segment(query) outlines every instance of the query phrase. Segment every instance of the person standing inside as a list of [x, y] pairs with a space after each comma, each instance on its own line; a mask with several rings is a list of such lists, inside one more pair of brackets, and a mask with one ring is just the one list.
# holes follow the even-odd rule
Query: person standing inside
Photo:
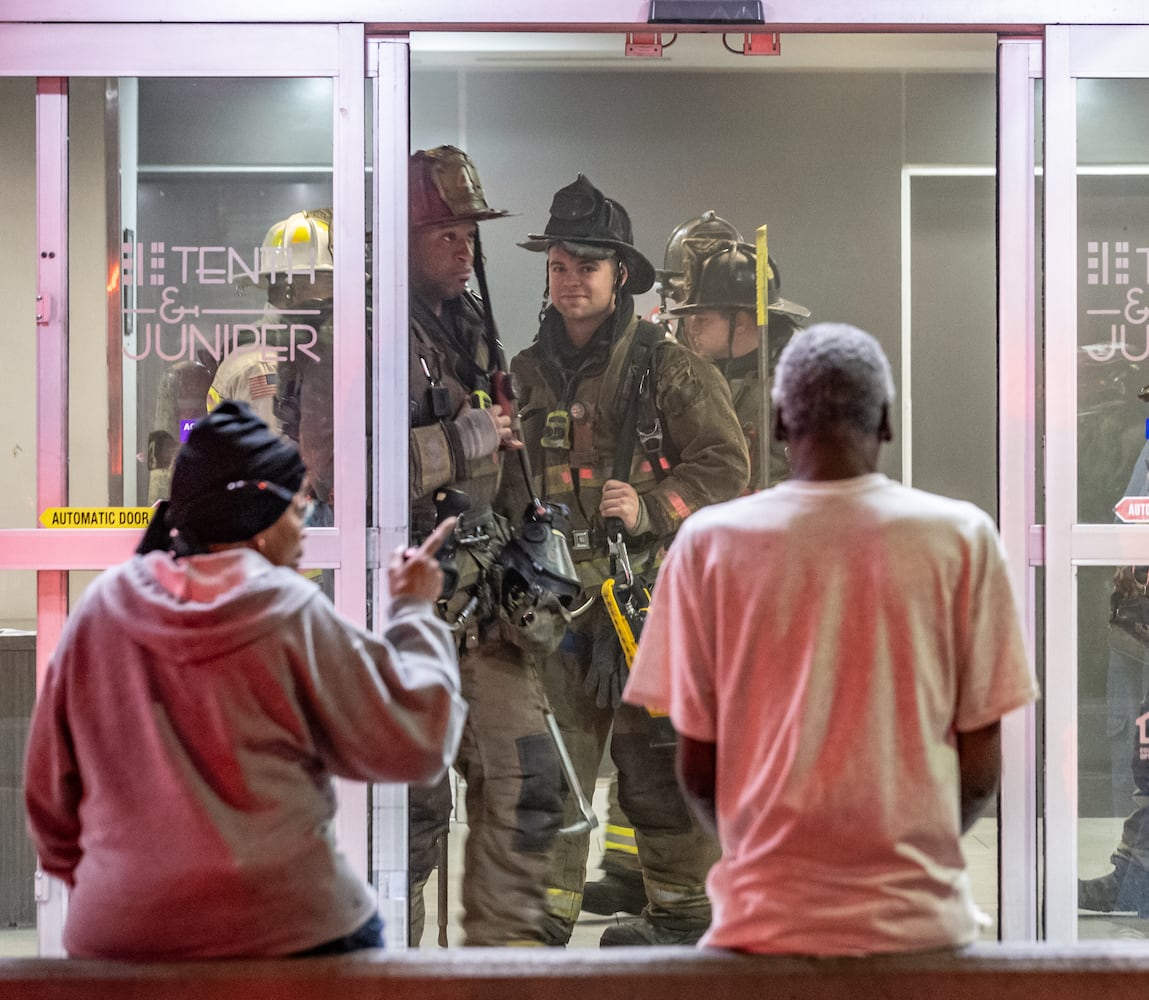
[[[751, 465], [750, 490], [761, 489], [767, 481], [762, 459], [762, 440], [769, 439], [767, 383], [762, 380], [759, 364], [761, 340], [757, 319], [756, 262], [754, 248], [744, 243], [733, 226], [710, 210], [678, 226], [668, 241], [663, 270], [659, 272], [665, 315], [680, 318], [679, 338], [699, 355], [713, 362], [730, 388], [732, 402], [747, 444]], [[647, 902], [635, 845], [635, 834], [618, 803], [616, 782], [612, 781], [609, 793], [601, 878], [585, 884], [582, 907], [590, 913], [607, 914], [618, 912], [640, 913]], [[771, 377], [780, 352], [810, 311], [781, 297], [777, 266], [771, 257], [768, 290], [769, 351]], [[771, 485], [786, 477], [789, 468], [781, 442], [771, 442], [769, 480]]]
[[[757, 272], [755, 247], [745, 243], [733, 242], [718, 246], [694, 262], [694, 275], [685, 301], [668, 309], [671, 315], [681, 317], [684, 339], [693, 350], [716, 363], [730, 388], [733, 403], [746, 439], [752, 466], [750, 489], [758, 489], [780, 482], [789, 473], [782, 443], [770, 440], [768, 392], [770, 383], [762, 378], [760, 365], [761, 337], [757, 319]], [[776, 262], [768, 259], [767, 330], [769, 356], [768, 372], [772, 376], [779, 354], [810, 313], [808, 309], [782, 298]], [[763, 442], [769, 443], [769, 470], [763, 468]]]
[[[470, 711], [455, 769], [466, 781], [467, 834], [462, 882], [463, 928], [467, 946], [542, 944], [546, 856], [561, 823], [563, 781], [558, 757], [545, 724], [543, 687], [514, 631], [504, 628], [499, 615], [498, 559], [511, 527], [494, 508], [504, 457], [514, 448], [510, 414], [492, 400], [505, 363], [492, 320], [489, 297], [474, 294], [467, 285], [474, 274], [486, 291], [478, 223], [509, 214], [489, 207], [474, 164], [461, 149], [443, 146], [415, 152], [410, 161], [410, 339], [409, 343], [411, 531], [416, 540], [430, 533], [444, 510], [460, 510], [455, 563], [459, 575], [453, 592], [440, 602], [441, 613], [454, 632], [460, 656], [462, 686]], [[418, 944], [425, 920], [423, 887], [436, 861], [436, 848], [450, 826], [451, 794], [446, 780], [433, 789], [412, 788], [409, 800], [411, 941]]]
[[[626, 209], [581, 176], [555, 194], [544, 233], [530, 236], [523, 248], [546, 255], [547, 294], [536, 341], [511, 362], [521, 387], [520, 417], [538, 497], [569, 507], [576, 569], [592, 607], [573, 622], [545, 667], [546, 689], [586, 797], [592, 798], [597, 772], [612, 725], [611, 752], [618, 769], [620, 803], [633, 824], [649, 903], [639, 920], [605, 930], [602, 945], [680, 943], [697, 940], [711, 919], [703, 880], [718, 851], [712, 838], [694, 822], [673, 779], [673, 743], [662, 721], [620, 701], [626, 668], [620, 641], [599, 595], [601, 584], [616, 571], [622, 543], [636, 572], [652, 577], [663, 552], [684, 520], [702, 505], [736, 496], [746, 485], [749, 469], [745, 445], [724, 384], [708, 375], [708, 364], [636, 315], [633, 296], [652, 287], [654, 269], [636, 247]], [[548, 876], [548, 941], [565, 945], [580, 912], [589, 842], [585, 833], [560, 837]], [[575, 819], [573, 796], [567, 796], [567, 822]], [[522, 489], [516, 478], [507, 477], [509, 490]]]
[[271, 431], [244, 402], [224, 401], [195, 424], [176, 458], [170, 498], [159, 505], [135, 557], [97, 577], [69, 617], [33, 712], [25, 762], [25, 796], [29, 829], [44, 870], [70, 886], [64, 944], [70, 956], [153, 961], [333, 953], [383, 945], [374, 894], [335, 848], [333, 775], [360, 781], [435, 781], [451, 763], [465, 717], [451, 635], [432, 609], [443, 578], [433, 554], [454, 526], [449, 520], [419, 548], [393, 554], [389, 568], [390, 620], [378, 637], [342, 618], [321, 591], [298, 574], [308, 498], [301, 492], [305, 469], [294, 446]]
[[[303, 210], [273, 224], [268, 230], [259, 251], [258, 287], [266, 292], [266, 310], [257, 328], [261, 335], [255, 343], [238, 346], [223, 358], [215, 374], [207, 397], [206, 408], [209, 412], [226, 399], [246, 401], [274, 432], [283, 430], [276, 409], [279, 359], [294, 353], [294, 345], [284, 332], [299, 319], [293, 315], [296, 303], [328, 303], [324, 318], [329, 321], [333, 290], [334, 261], [331, 246], [332, 210], [327, 208]], [[298, 442], [298, 430], [289, 437]], [[307, 350], [315, 351], [317, 346], [308, 344]]]
[[990, 517], [973, 505], [902, 486], [877, 471], [880, 446], [891, 440], [890, 411], [895, 389], [888, 361], [874, 337], [845, 324], [818, 324], [795, 336], [779, 360], [773, 395], [776, 434], [790, 449], [791, 478], [773, 488], [701, 511], [683, 527], [664, 566], [625, 694], [629, 702], [668, 710], [679, 734], [678, 771], [683, 790], [701, 820], [717, 831], [724, 852], [708, 878], [715, 918], [701, 944], [752, 952], [848, 955], [961, 946], [978, 938], [979, 922], [959, 839], [994, 798], [1000, 777], [1000, 717], [1037, 696], [999, 538]]

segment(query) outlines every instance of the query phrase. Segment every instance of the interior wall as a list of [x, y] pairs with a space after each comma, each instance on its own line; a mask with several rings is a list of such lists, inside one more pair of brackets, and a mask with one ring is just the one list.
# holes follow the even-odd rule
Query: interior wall
[[[7, 256], [6, 265], [0, 269], [0, 300], [9, 304], [0, 338], [3, 349], [4, 407], [0, 427], [0, 480], [6, 485], [0, 492], [0, 526], [11, 528], [32, 528], [36, 520], [36, 392], [35, 373], [37, 330], [35, 318], [36, 263], [35, 144], [35, 80], [0, 77], [0, 175], [4, 180], [5, 203], [2, 227]], [[0, 573], [0, 627], [31, 628], [34, 621], [35, 607], [34, 577], [28, 573]]]
[[[995, 81], [993, 75], [877, 72], [748, 72], [442, 70], [413, 68], [412, 76], [411, 148], [457, 143], [473, 155], [490, 204], [520, 213], [513, 219], [484, 223], [482, 236], [496, 318], [509, 353], [533, 340], [545, 277], [542, 258], [515, 245], [545, 226], [552, 194], [582, 172], [631, 213], [637, 246], [660, 267], [668, 237], [677, 224], [710, 208], [732, 221], [748, 239], [764, 223], [782, 278], [782, 294], [812, 309], [812, 321], [847, 321], [871, 331], [883, 344], [897, 373], [901, 364], [901, 279], [902, 169], [907, 163], [992, 166], [995, 156]], [[962, 310], [954, 310], [946, 288], [924, 273], [914, 284], [913, 353], [936, 361], [914, 372], [914, 485], [958, 495], [996, 511], [996, 331], [993, 188], [940, 182], [914, 196], [941, 200], [940, 210], [922, 212], [939, 230], [916, 229], [916, 237], [951, 248], [945, 274], [968, 292]], [[958, 400], [948, 385], [931, 384], [954, 368], [975, 375], [963, 381]], [[902, 477], [898, 444], [883, 453], [883, 471]], [[959, 244], [948, 244], [947, 228], [959, 220], [966, 234]], [[956, 454], [951, 444], [955, 433], [972, 443]], [[650, 293], [639, 300], [647, 312], [658, 303]], [[944, 466], [924, 459], [945, 454]]]
[[107, 301], [108, 291], [107, 234], [107, 171], [105, 157], [105, 82], [103, 78], [81, 78], [69, 82], [69, 323], [69, 503], [73, 506], [105, 506], [108, 502], [109, 453], [108, 442]]

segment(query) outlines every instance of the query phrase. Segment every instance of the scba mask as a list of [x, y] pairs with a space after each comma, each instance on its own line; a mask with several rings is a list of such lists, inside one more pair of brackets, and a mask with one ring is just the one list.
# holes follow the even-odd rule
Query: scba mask
[[502, 606], [513, 619], [521, 618], [552, 597], [564, 611], [569, 610], [581, 592], [582, 586], [569, 551], [569, 511], [564, 505], [544, 502], [527, 505], [522, 522], [500, 553], [499, 562], [502, 569]]

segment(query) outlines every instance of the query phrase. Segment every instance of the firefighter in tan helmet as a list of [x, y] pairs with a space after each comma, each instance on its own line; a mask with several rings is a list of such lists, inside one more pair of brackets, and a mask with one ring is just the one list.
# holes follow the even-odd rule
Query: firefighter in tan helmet
[[[788, 468], [782, 443], [772, 440], [768, 423], [767, 384], [762, 383], [760, 362], [761, 336], [757, 320], [757, 268], [755, 247], [742, 242], [733, 241], [715, 244], [694, 259], [685, 301], [671, 307], [668, 313], [681, 319], [683, 339], [693, 350], [713, 361], [726, 379], [747, 442], [752, 464], [751, 489], [759, 489], [787, 478]], [[779, 354], [810, 314], [807, 308], [780, 296], [781, 278], [774, 258], [767, 258], [768, 371], [771, 377]], [[769, 471], [763, 467], [763, 441], [770, 443]]]
[[[559, 758], [545, 725], [542, 681], [525, 660], [531, 655], [505, 620], [500, 559], [515, 526], [493, 508], [501, 479], [515, 472], [510, 412], [495, 399], [505, 365], [486, 293], [479, 223], [508, 215], [488, 205], [475, 166], [464, 152], [449, 145], [413, 153], [409, 175], [410, 336], [409, 359], [411, 530], [416, 540], [427, 535], [442, 516], [458, 514], [453, 565], [456, 586], [439, 601], [443, 616], [457, 633], [463, 694], [470, 709], [456, 768], [466, 783], [467, 834], [462, 882], [464, 943], [477, 946], [542, 944], [545, 901], [545, 863], [561, 822], [563, 782]], [[436, 846], [447, 830], [452, 802], [446, 782], [434, 788], [409, 790], [411, 943], [418, 944], [424, 925], [423, 886], [436, 860]], [[482, 295], [469, 287], [474, 277]]]

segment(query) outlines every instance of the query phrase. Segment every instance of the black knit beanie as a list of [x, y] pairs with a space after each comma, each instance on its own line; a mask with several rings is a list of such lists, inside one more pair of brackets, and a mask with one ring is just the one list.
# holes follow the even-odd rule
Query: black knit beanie
[[171, 499], [158, 505], [137, 553], [161, 549], [184, 555], [205, 552], [211, 544], [245, 541], [274, 524], [282, 515], [303, 483], [305, 467], [294, 444], [272, 432], [246, 402], [226, 400], [195, 424], [176, 456], [171, 485]]

